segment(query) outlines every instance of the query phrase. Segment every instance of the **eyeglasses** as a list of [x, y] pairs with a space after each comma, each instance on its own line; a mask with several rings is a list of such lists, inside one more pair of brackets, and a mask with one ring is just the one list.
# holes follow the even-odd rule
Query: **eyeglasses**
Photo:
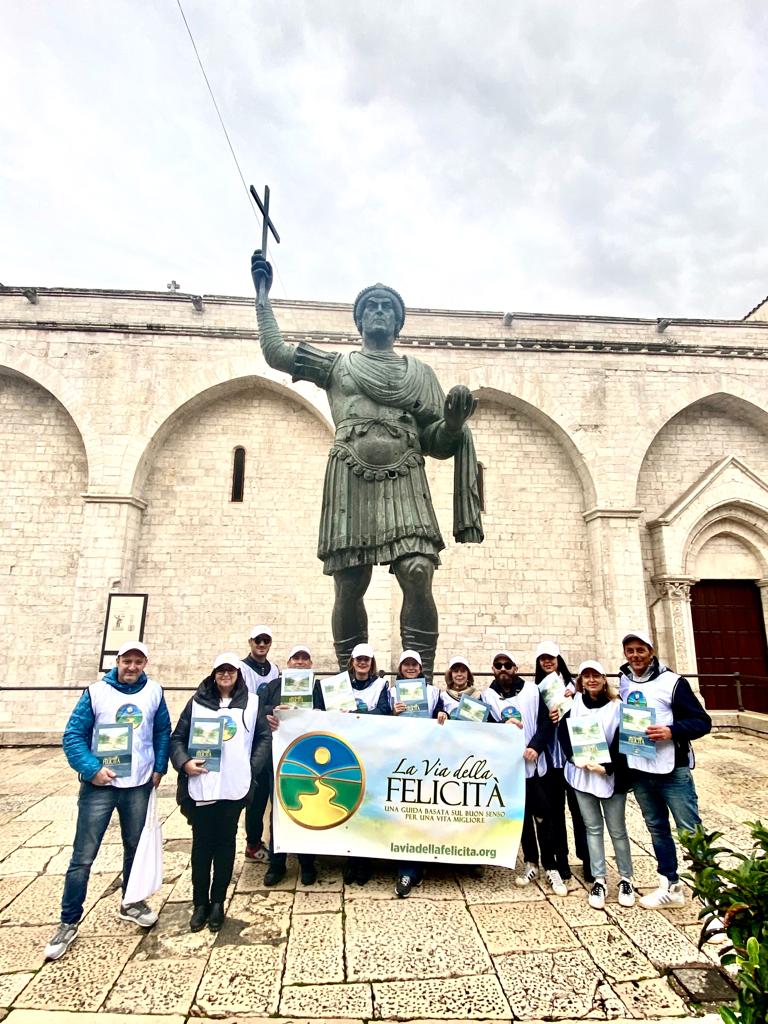
[[493, 661], [493, 668], [498, 670], [505, 669], [510, 669], [514, 667], [512, 662], [508, 661], [501, 662], [499, 661]]
[[271, 643], [271, 638], [266, 636], [261, 635], [253, 639], [253, 642], [259, 645], [267, 645]]
[[237, 669], [221, 667], [216, 670], [216, 674], [223, 675], [237, 675]]
[[370, 662], [371, 658], [368, 656], [357, 656], [352, 660], [356, 661], [361, 662]]

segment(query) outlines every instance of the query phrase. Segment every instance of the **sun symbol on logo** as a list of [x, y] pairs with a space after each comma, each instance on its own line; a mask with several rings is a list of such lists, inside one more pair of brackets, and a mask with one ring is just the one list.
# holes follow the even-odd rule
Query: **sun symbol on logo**
[[282, 808], [295, 823], [309, 829], [328, 829], [344, 823], [355, 813], [363, 798], [365, 785], [363, 767], [353, 750], [340, 738], [328, 733], [312, 733], [297, 738], [284, 752], [277, 769], [275, 790]]

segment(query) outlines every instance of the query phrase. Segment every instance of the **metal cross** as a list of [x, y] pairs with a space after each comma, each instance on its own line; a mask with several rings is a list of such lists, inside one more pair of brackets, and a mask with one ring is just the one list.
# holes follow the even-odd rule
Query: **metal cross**
[[[270, 190], [268, 185], [265, 185], [264, 192], [264, 203], [260, 198], [254, 186], [250, 185], [250, 192], [261, 212], [262, 216], [262, 238], [261, 249], [263, 257], [266, 261], [267, 253], [268, 233], [271, 232], [276, 242], [280, 244], [280, 237], [269, 215]], [[263, 279], [260, 279], [258, 293], [258, 305], [263, 308], [264, 302], [264, 289], [265, 283]]]
[[167, 284], [167, 289], [173, 292], [179, 290], [180, 286], [174, 279]]

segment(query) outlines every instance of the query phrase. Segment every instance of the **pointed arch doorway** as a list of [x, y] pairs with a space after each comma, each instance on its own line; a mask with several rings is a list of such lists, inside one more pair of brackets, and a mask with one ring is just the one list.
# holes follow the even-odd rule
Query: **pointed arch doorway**
[[[758, 681], [758, 677], [768, 677], [768, 649], [760, 590], [754, 581], [739, 579], [701, 579], [691, 587], [691, 610], [696, 659], [700, 676], [713, 674], [738, 672], [746, 677], [742, 684], [742, 698], [746, 710], [768, 713], [768, 680]], [[735, 708], [735, 692], [726, 674], [719, 678], [699, 680], [702, 694], [708, 708], [715, 710], [730, 710]]]

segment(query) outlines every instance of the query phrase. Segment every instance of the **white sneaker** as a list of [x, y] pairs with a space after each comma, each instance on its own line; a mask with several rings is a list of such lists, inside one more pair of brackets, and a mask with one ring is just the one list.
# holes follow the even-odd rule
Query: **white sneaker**
[[567, 887], [560, 875], [558, 871], [553, 869], [545, 871], [545, 874], [550, 885], [554, 893], [559, 896], [567, 896], [568, 892]]
[[538, 866], [531, 862], [524, 862], [522, 869], [520, 873], [515, 880], [516, 885], [523, 887], [529, 885], [534, 879], [538, 877], [539, 871]]
[[56, 960], [63, 956], [69, 946], [76, 937], [78, 929], [78, 924], [69, 924], [61, 923], [56, 930], [45, 948], [44, 955], [46, 960]]
[[595, 909], [604, 909], [606, 897], [606, 889], [605, 880], [601, 878], [596, 878], [594, 882], [588, 897], [588, 902], [591, 907]]
[[141, 927], [148, 928], [154, 925], [158, 919], [158, 914], [151, 909], [146, 902], [141, 901], [131, 904], [121, 904], [118, 916], [123, 920], [135, 923]]
[[620, 880], [618, 888], [618, 902], [621, 907], [630, 907], [634, 906], [636, 899], [636, 894], [631, 880], [623, 876]]
[[646, 908], [661, 908], [684, 905], [685, 901], [684, 887], [682, 881], [672, 882], [664, 876], [659, 876], [659, 885], [656, 890], [640, 898], [639, 904]]

